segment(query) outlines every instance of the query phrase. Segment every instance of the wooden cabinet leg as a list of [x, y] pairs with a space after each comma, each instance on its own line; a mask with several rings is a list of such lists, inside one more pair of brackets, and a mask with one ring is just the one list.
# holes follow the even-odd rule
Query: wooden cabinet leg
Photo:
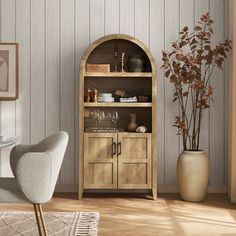
[[78, 199], [81, 200], [82, 199], [83, 191], [84, 190], [80, 189], [78, 191]]
[[157, 189], [156, 188], [152, 188], [152, 190], [153, 200], [157, 200]]

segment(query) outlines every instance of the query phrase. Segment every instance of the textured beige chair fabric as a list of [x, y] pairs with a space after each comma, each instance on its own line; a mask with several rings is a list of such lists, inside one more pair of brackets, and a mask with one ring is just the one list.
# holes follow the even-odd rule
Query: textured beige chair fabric
[[[41, 204], [48, 202], [51, 198], [53, 194], [57, 180], [68, 142], [68, 134], [62, 131], [54, 134], [46, 138], [37, 144], [35, 145], [16, 145], [12, 150], [10, 156], [10, 162], [12, 171], [15, 177], [11, 178], [0, 178], [0, 202], [5, 203], [27, 202], [34, 204], [37, 222], [40, 230], [43, 223], [38, 222], [37, 216], [43, 222], [43, 217], [39, 217], [39, 212], [42, 216]], [[44, 227], [45, 235], [47, 235], [46, 230]], [[42, 235], [41, 231], [40, 235]]]

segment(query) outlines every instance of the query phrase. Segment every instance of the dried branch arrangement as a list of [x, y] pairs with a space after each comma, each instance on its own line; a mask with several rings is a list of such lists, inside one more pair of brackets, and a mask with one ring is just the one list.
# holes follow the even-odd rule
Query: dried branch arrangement
[[165, 77], [174, 85], [173, 102], [177, 102], [179, 104], [180, 114], [176, 116], [174, 125], [178, 130], [177, 134], [182, 136], [183, 148], [185, 150], [199, 150], [199, 145], [202, 119], [204, 111], [209, 107], [209, 101], [212, 97], [214, 89], [210, 84], [210, 79], [214, 70], [216, 68], [223, 70], [223, 63], [227, 57], [227, 53], [231, 50], [231, 40], [226, 40], [213, 47], [211, 45], [211, 38], [213, 34], [213, 30], [212, 26], [213, 22], [208, 12], [207, 14], [202, 15], [197, 25], [192, 33], [189, 32], [189, 29], [186, 25], [179, 34], [179, 40], [173, 43], [172, 44], [172, 48], [170, 52], [162, 52], [163, 67], [165, 70]]

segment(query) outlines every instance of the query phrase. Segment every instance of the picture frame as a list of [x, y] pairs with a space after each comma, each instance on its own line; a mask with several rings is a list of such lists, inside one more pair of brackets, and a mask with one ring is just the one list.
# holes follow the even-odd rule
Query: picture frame
[[14, 100], [18, 99], [19, 93], [19, 48], [18, 43], [0, 43], [0, 100]]

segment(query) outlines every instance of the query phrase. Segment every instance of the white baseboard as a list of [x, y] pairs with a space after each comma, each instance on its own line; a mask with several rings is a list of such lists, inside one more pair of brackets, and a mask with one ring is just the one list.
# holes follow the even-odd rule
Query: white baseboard
[[[176, 185], [157, 185], [158, 193], [179, 193], [178, 186]], [[78, 185], [68, 184], [69, 185], [64, 184], [65, 185], [57, 185], [55, 191], [56, 192], [77, 192]], [[209, 184], [207, 193], [227, 193], [228, 191], [228, 187], [225, 185], [210, 185]], [[109, 191], [110, 192], [119, 192], [116, 190], [106, 190], [105, 192]], [[92, 190], [92, 192], [96, 192], [96, 190]], [[97, 190], [97, 192], [101, 192], [101, 190]], [[129, 191], [132, 192], [132, 191], [133, 190]], [[144, 191], [145, 193], [145, 190]]]

